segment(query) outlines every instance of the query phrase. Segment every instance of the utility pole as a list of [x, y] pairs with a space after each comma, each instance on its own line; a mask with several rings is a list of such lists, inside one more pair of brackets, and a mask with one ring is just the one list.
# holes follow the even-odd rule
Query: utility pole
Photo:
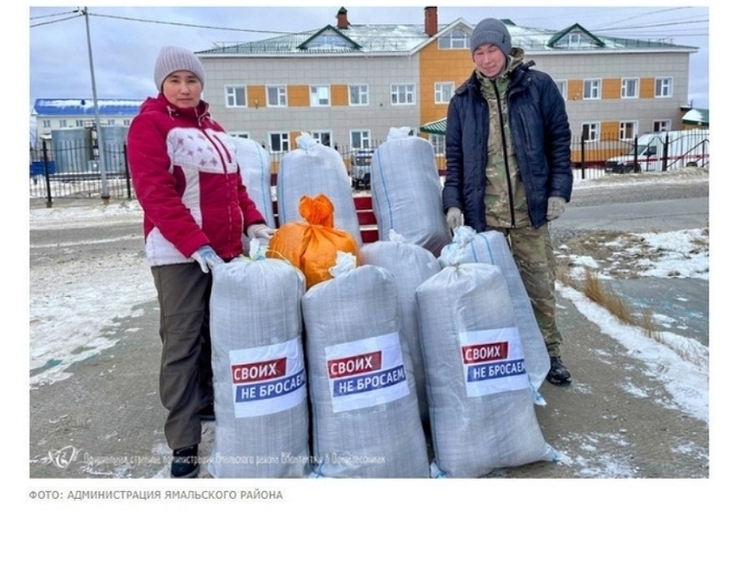
[[110, 197], [107, 181], [106, 172], [106, 165], [103, 151], [101, 129], [95, 79], [93, 58], [92, 53], [90, 31], [88, 12], [86, 6], [81, 10], [85, 17], [87, 38], [88, 53], [92, 88], [94, 111], [94, 117], [99, 168], [101, 177], [101, 197], [105, 205], [109, 203]]

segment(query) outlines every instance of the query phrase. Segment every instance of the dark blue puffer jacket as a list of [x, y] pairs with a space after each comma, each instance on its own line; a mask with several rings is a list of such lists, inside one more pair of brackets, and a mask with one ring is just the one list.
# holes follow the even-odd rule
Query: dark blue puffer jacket
[[[547, 201], [550, 196], [559, 196], [570, 202], [573, 179], [570, 156], [571, 132], [563, 99], [552, 78], [544, 72], [529, 69], [535, 63], [531, 61], [520, 65], [511, 72], [508, 94], [509, 125], [515, 149], [520, 174], [525, 186], [531, 224], [536, 228], [546, 223]], [[456, 90], [448, 108], [445, 144], [446, 154], [446, 174], [442, 198], [444, 213], [452, 206], [461, 209], [464, 214], [465, 224], [480, 232], [486, 229], [485, 204], [486, 169], [488, 154], [488, 105], [481, 93], [479, 82], [474, 71], [472, 76]]]

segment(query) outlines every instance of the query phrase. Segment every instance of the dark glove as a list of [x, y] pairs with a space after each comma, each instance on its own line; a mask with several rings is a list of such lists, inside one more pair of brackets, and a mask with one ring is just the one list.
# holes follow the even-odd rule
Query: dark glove
[[200, 265], [203, 272], [207, 273], [218, 265], [225, 263], [209, 245], [206, 245], [201, 247], [190, 256]]

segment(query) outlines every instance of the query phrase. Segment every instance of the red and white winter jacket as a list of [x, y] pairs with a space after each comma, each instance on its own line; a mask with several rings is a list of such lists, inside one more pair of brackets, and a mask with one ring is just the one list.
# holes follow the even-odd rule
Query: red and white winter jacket
[[150, 97], [144, 101], [129, 128], [127, 140], [127, 156], [137, 198], [144, 211], [144, 230], [146, 257], [150, 266], [190, 262], [192, 254], [203, 245], [210, 245], [226, 262], [242, 253], [242, 235], [250, 224], [266, 222], [248, 194], [239, 172], [233, 140], [209, 115], [207, 102], [201, 101], [197, 108], [181, 109], [169, 103], [161, 92], [157, 98]]

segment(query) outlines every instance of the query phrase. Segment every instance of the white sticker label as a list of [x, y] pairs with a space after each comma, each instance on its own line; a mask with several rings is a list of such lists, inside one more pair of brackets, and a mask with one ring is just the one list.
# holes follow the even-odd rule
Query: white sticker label
[[291, 408], [303, 402], [306, 398], [306, 377], [301, 337], [282, 343], [248, 349], [230, 350], [229, 355], [233, 387], [234, 413], [236, 418], [260, 416], [280, 412]]
[[460, 333], [461, 356], [467, 396], [474, 397], [526, 388], [530, 386], [525, 366], [525, 357], [518, 330], [516, 327], [477, 331]]
[[409, 394], [409, 389], [401, 351], [399, 334], [396, 332], [384, 335], [327, 347], [325, 351], [326, 366], [333, 411], [340, 412], [373, 406], [393, 401]]

